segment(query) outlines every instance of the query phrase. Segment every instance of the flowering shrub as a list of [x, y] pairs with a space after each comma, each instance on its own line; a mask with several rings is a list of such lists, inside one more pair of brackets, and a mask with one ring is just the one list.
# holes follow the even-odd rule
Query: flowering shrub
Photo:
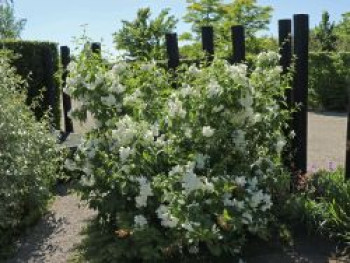
[[50, 187], [54, 181], [58, 166], [58, 153], [55, 146], [55, 139], [50, 134], [45, 123], [36, 122], [32, 112], [25, 104], [25, 95], [17, 91], [27, 86], [15, 73], [15, 69], [10, 67], [8, 61], [7, 56], [1, 53], [0, 62], [0, 180], [0, 259], [6, 247], [21, 227], [30, 223], [42, 213], [46, 206], [49, 196]]
[[280, 57], [275, 53], [269, 52], [260, 54], [251, 72], [245, 64], [231, 65], [218, 58], [208, 67], [183, 66], [176, 77], [153, 63], [145, 64], [126, 64], [118, 61], [112, 67], [104, 64], [96, 58], [86, 57], [83, 53], [77, 61], [70, 64], [70, 77], [65, 91], [73, 97], [81, 101], [82, 105], [71, 113], [73, 117], [83, 119], [89, 110], [96, 119], [96, 126], [86, 137], [73, 162], [66, 163], [67, 168], [84, 170], [84, 175], [81, 180], [82, 198], [88, 200], [91, 207], [98, 210], [99, 223], [106, 233], [115, 235], [115, 244], [103, 251], [103, 261], [128, 262], [133, 259], [154, 262], [172, 257], [195, 258], [225, 254], [236, 255], [240, 252], [248, 234], [267, 236], [267, 227], [273, 218], [271, 213], [273, 188], [282, 174], [280, 154], [286, 142], [282, 131], [290, 112], [279, 108], [288, 84], [287, 79], [281, 78], [281, 68], [277, 65]]

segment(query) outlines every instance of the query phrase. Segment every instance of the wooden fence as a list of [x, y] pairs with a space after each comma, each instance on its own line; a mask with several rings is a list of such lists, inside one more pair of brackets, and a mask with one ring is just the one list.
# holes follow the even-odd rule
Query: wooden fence
[[[281, 103], [289, 108], [296, 104], [299, 104], [299, 110], [293, 114], [291, 122], [289, 123], [290, 129], [283, 131], [287, 134], [294, 130], [295, 136], [291, 143], [291, 148], [283, 154], [285, 167], [290, 167], [293, 174], [307, 172], [307, 151], [308, 107], [308, 61], [309, 39], [309, 16], [305, 14], [298, 14], [293, 16], [293, 19], [284, 19], [278, 21], [279, 42], [281, 59], [280, 64], [284, 70], [282, 74], [286, 74], [291, 66], [293, 56], [295, 56], [295, 65], [292, 85], [292, 89], [286, 91], [285, 98], [287, 104]], [[245, 36], [244, 27], [240, 25], [231, 26], [232, 46], [233, 52], [229, 60], [231, 64], [245, 62]], [[187, 61], [181, 60], [179, 50], [177, 33], [166, 33], [166, 45], [168, 58], [167, 65], [169, 70], [175, 71], [180, 64]], [[214, 32], [211, 26], [202, 27], [202, 48], [205, 52], [208, 64], [213, 60], [215, 52], [214, 47]], [[73, 132], [73, 124], [68, 116], [68, 112], [71, 108], [71, 104], [69, 96], [64, 93], [63, 98], [65, 125], [65, 131], [68, 133]], [[350, 106], [349, 108], [347, 134], [346, 163], [346, 177], [350, 179]], [[63, 84], [67, 75], [67, 66], [69, 62], [69, 48], [65, 46], [61, 48], [62, 64], [65, 69], [63, 76]], [[101, 52], [101, 47], [99, 43], [92, 43], [91, 47], [93, 52]], [[286, 157], [291, 155], [291, 159]]]

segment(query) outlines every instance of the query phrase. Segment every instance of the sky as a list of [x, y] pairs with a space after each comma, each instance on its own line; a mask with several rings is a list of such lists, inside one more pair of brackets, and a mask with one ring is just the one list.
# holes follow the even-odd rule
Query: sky
[[[186, 10], [186, 0], [102, 0], [98, 1], [94, 0], [62, 0], [58, 1], [46, 0], [14, 0], [15, 13], [18, 18], [27, 18], [27, 23], [25, 29], [22, 34], [22, 39], [29, 40], [41, 40], [57, 42], [60, 45], [74, 46], [73, 38], [81, 36], [83, 31], [83, 25], [86, 25], [87, 35], [95, 41], [102, 41], [104, 47], [111, 51], [113, 48], [113, 42], [112, 33], [118, 31], [121, 27], [121, 20], [133, 20], [136, 14], [138, 8], [149, 6], [154, 14], [158, 14], [162, 8], [170, 8], [172, 13], [180, 20], [176, 30], [179, 33], [189, 31], [190, 25], [180, 21]], [[276, 36], [277, 32], [277, 19], [292, 18], [293, 14], [300, 14], [302, 13], [310, 15], [310, 25], [314, 26], [318, 24], [320, 20], [322, 12], [325, 10], [329, 11], [332, 20], [337, 21], [341, 19], [341, 13], [350, 12], [350, 0], [257, 0], [260, 5], [269, 5], [274, 8], [273, 17], [269, 30], [263, 34]]]

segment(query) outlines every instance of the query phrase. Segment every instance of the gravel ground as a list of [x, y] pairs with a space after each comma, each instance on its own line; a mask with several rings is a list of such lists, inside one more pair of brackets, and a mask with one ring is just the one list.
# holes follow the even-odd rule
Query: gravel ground
[[41, 262], [50, 263], [66, 263], [72, 254], [75, 245], [79, 244], [82, 238], [80, 233], [86, 222], [92, 218], [95, 214], [92, 210], [88, 209], [79, 199], [79, 197], [74, 194], [68, 193], [64, 185], [58, 186], [60, 194], [58, 194], [49, 211], [38, 223], [35, 227], [29, 229], [28, 233], [21, 238], [18, 243], [18, 252], [14, 258], [10, 259], [7, 263], [37, 263]]
[[308, 116], [309, 117], [308, 126], [308, 137], [309, 141], [308, 146], [308, 165], [310, 170], [313, 166], [317, 168], [328, 168], [329, 162], [333, 162], [335, 165], [344, 166], [345, 161], [346, 143], [346, 134], [347, 116], [346, 114], [332, 113], [315, 113], [311, 112]]
[[[95, 213], [82, 204], [78, 197], [74, 194], [68, 194], [61, 186], [60, 193], [55, 200], [48, 214], [32, 229], [30, 229], [28, 234], [22, 237], [18, 243], [18, 254], [6, 263], [28, 262], [32, 263], [36, 262], [55, 263], [67, 262], [72, 254], [72, 248], [82, 240], [80, 232], [88, 220], [92, 218]], [[314, 166], [327, 168], [329, 161], [333, 161], [338, 165], [343, 165], [345, 156], [346, 115], [342, 114], [328, 113], [319, 114], [315, 113], [309, 113], [309, 142], [308, 161], [309, 167]], [[83, 133], [89, 129], [93, 124], [92, 118], [89, 116], [88, 123], [75, 123], [75, 131], [79, 133]], [[265, 260], [260, 259], [253, 262], [284, 262], [277, 256], [272, 254], [264, 258]], [[299, 262], [326, 262], [324, 256], [322, 261], [296, 261]], [[275, 261], [271, 260], [275, 257]]]

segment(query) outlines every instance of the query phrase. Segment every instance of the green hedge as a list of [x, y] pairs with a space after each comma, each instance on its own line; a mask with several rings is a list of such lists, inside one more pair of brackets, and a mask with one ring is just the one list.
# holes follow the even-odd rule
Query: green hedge
[[[53, 115], [53, 122], [56, 129], [60, 129], [60, 87], [59, 64], [59, 57], [58, 48], [56, 43], [48, 42], [23, 41], [21, 40], [2, 40], [0, 43], [0, 49], [8, 49], [19, 55], [13, 62], [13, 66], [17, 69], [17, 73], [24, 78], [27, 79], [29, 84], [27, 102], [29, 104], [42, 93], [43, 99], [39, 101], [38, 105], [35, 109], [35, 116], [39, 119], [42, 117], [44, 112], [48, 110], [49, 106], [49, 95], [46, 88], [53, 82], [55, 89], [55, 102], [52, 113]], [[48, 72], [45, 57], [48, 51], [52, 51], [54, 68], [53, 69], [53, 75]]]
[[348, 52], [339, 53], [323, 52], [317, 53], [310, 53], [309, 74], [309, 105], [311, 109], [319, 110], [340, 111], [344, 111], [347, 109], [348, 97], [348, 92], [350, 88], [350, 53]]

